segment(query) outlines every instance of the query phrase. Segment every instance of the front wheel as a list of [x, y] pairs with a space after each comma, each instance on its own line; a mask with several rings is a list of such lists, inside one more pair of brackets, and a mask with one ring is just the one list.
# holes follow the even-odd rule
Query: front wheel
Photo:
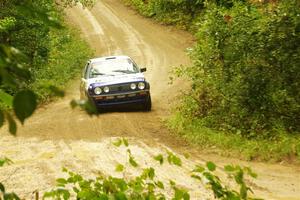
[[150, 94], [148, 98], [143, 105], [143, 110], [146, 111], [151, 111], [152, 105], [151, 98]]

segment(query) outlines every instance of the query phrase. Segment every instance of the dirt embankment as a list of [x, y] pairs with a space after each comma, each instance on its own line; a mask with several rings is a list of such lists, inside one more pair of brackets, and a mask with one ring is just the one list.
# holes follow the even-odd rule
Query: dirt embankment
[[[146, 76], [150, 82], [153, 101], [153, 111], [148, 113], [142, 112], [113, 112], [102, 114], [97, 117], [89, 117], [84, 112], [77, 110], [71, 110], [69, 104], [70, 100], [79, 97], [79, 80], [72, 83], [67, 90], [67, 94], [65, 98], [39, 109], [32, 118], [27, 121], [25, 126], [19, 130], [17, 139], [9, 135], [5, 127], [0, 130], [0, 156], [7, 156], [13, 160], [14, 164], [0, 168], [0, 179], [9, 189], [19, 193], [21, 197], [31, 198], [34, 190], [45, 191], [53, 186], [56, 178], [62, 176], [61, 168], [65, 167], [89, 176], [96, 175], [99, 171], [115, 175], [119, 175], [114, 171], [116, 163], [125, 162], [124, 149], [116, 148], [110, 144], [117, 137], [129, 137], [133, 154], [142, 167], [151, 166], [156, 167], [158, 178], [164, 180], [175, 179], [178, 184], [192, 191], [192, 199], [211, 199], [211, 194], [205, 191], [201, 185], [190, 178], [190, 171], [193, 165], [211, 160], [221, 166], [227, 163], [250, 165], [259, 175], [259, 179], [250, 183], [253, 187], [256, 194], [267, 199], [300, 199], [300, 169], [296, 167], [243, 162], [211, 155], [205, 155], [168, 132], [161, 123], [161, 118], [168, 115], [169, 104], [175, 100], [181, 84], [180, 80], [169, 86], [169, 72], [172, 66], [185, 65], [190, 63], [185, 51], [187, 47], [191, 46], [193, 39], [189, 34], [156, 24], [142, 17], [115, 0], [100, 0], [91, 11], [77, 7], [67, 10], [67, 17], [69, 21], [81, 30], [83, 36], [95, 50], [97, 56], [129, 54], [140, 66], [147, 67]], [[160, 152], [165, 152], [167, 148], [180, 154], [187, 152], [192, 156], [188, 160], [181, 156], [185, 163], [183, 169], [168, 164], [159, 168], [152, 157]], [[129, 177], [138, 173], [134, 170], [128, 171]]]

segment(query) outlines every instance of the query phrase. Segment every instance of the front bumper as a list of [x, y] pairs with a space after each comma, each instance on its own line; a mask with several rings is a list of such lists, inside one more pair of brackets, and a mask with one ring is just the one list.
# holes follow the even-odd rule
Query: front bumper
[[90, 96], [91, 99], [97, 107], [111, 107], [117, 105], [124, 105], [143, 104], [147, 102], [149, 98], [150, 94], [150, 91], [148, 90], [141, 90], [139, 91], [128, 92], [124, 93], [112, 94], [104, 95], [106, 94], [100, 95]]

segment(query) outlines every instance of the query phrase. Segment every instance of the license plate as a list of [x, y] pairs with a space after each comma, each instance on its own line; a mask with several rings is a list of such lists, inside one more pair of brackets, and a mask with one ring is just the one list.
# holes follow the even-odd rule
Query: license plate
[[123, 95], [119, 95], [119, 96], [116, 97], [118, 98], [125, 98], [127, 96]]

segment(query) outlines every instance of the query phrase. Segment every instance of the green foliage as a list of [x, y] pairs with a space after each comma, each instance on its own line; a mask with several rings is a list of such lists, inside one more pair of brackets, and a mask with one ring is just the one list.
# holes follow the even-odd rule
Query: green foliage
[[127, 151], [129, 155], [129, 160], [128, 160], [131, 166], [136, 167], [140, 166], [138, 164], [132, 155], [130, 149], [127, 150]]
[[14, 17], [6, 17], [0, 20], [0, 32], [6, 32], [13, 28], [15, 26], [16, 20]]
[[204, 0], [151, 0], [147, 1], [139, 0], [122, 0], [127, 4], [132, 6], [136, 9], [143, 15], [148, 17], [152, 17], [166, 24], [175, 25], [187, 29], [191, 28], [191, 24], [196, 23], [197, 19], [201, 13], [204, 6]]
[[298, 28], [300, 23], [300, 9], [298, 1], [288, 0], [290, 1], [282, 1], [275, 5], [263, 4], [253, 4], [234, 1], [231, 7], [223, 7], [213, 3], [207, 5], [203, 21], [197, 34], [198, 42], [190, 54], [194, 62], [193, 67], [182, 69], [181, 74], [185, 75], [193, 81], [193, 90], [184, 101], [185, 106], [181, 110], [187, 117], [200, 119], [204, 126], [220, 130], [224, 130], [239, 134], [249, 138], [258, 137], [270, 137], [277, 127], [288, 132], [299, 132], [300, 101], [299, 80], [300, 64], [299, 49], [300, 36]]
[[[261, 3], [257, 1], [241, 0], [193, 1], [169, 0], [165, 1], [155, 0], [157, 1], [126, 0], [126, 2], [143, 15], [154, 18], [165, 23], [178, 25], [193, 31], [198, 39], [195, 46], [188, 51], [193, 61], [193, 66], [187, 67], [181, 67], [176, 70], [177, 75], [184, 76], [191, 80], [192, 88], [183, 98], [178, 110], [184, 121], [199, 125], [198, 129], [209, 128], [217, 132], [231, 133], [239, 138], [241, 136], [248, 139], [265, 140], [275, 141], [272, 145], [283, 144], [282, 136], [288, 134], [298, 135], [300, 131], [299, 121], [300, 111], [300, 63], [299, 51], [300, 35], [300, 6], [297, 0], [278, 1], [266, 3]], [[294, 148], [290, 148], [289, 152], [296, 152]], [[189, 10], [189, 3], [194, 10]], [[182, 123], [184, 127], [178, 129], [184, 129], [186, 125]], [[285, 152], [289, 147], [284, 147]], [[200, 134], [198, 138], [204, 138]], [[279, 145], [274, 149], [280, 149]]]
[[167, 124], [170, 129], [174, 130], [188, 141], [195, 144], [203, 149], [203, 151], [213, 152], [223, 156], [238, 157], [244, 160], [253, 160], [277, 162], [285, 161], [287, 159], [294, 162], [298, 162], [300, 158], [300, 138], [296, 135], [292, 135], [278, 130], [279, 134], [275, 137], [262, 139], [248, 139], [239, 134], [230, 134], [227, 132], [214, 130], [210, 128], [205, 127], [201, 121], [194, 119], [188, 118], [181, 113], [178, 113], [169, 119]]
[[112, 144], [116, 146], [116, 147], [120, 147], [122, 144], [126, 147], [130, 146], [129, 145], [128, 140], [125, 138], [118, 138], [118, 139], [112, 142]]
[[116, 165], [115, 171], [117, 172], [121, 172], [124, 171], [124, 165], [120, 164]]
[[[180, 158], [173, 153], [169, 151], [166, 152], [167, 154], [166, 158], [169, 164], [173, 165], [182, 166], [182, 162]], [[165, 159], [163, 155], [164, 154], [158, 154], [158, 155], [153, 157], [153, 159], [159, 162], [161, 166], [164, 162], [164, 158]]]
[[6, 158], [0, 158], [0, 167], [4, 166], [5, 164], [9, 164], [8, 165], [13, 163], [10, 159], [5, 157]]
[[[164, 183], [156, 178], [155, 168], [149, 167], [142, 170], [142, 173], [138, 176], [128, 179], [127, 177], [117, 178], [115, 177], [102, 175], [93, 179], [86, 179], [80, 175], [66, 169], [62, 170], [68, 174], [68, 178], [60, 178], [56, 180], [57, 184], [57, 188], [44, 194], [44, 199], [83, 199], [107, 199], [117, 200], [121, 199], [128, 200], [132, 199], [135, 200], [148, 200], [146, 199], [159, 200], [169, 199], [178, 200], [190, 200], [190, 195], [188, 190], [178, 187], [174, 181], [170, 179], [169, 184]], [[230, 165], [224, 166], [224, 171], [228, 174], [229, 178], [233, 179], [240, 188], [240, 190], [236, 191], [224, 185], [219, 177], [215, 175], [216, 165], [212, 162], [206, 162], [206, 168], [199, 165], [195, 166], [195, 168], [192, 172], [192, 177], [200, 181], [209, 187], [218, 199], [235, 200], [242, 200], [251, 199], [247, 192], [252, 190], [246, 185], [244, 178], [246, 174], [254, 178], [256, 178], [256, 174], [252, 172], [250, 168]], [[123, 172], [123, 176], [126, 174], [124, 165], [120, 163], [116, 165], [116, 171]], [[167, 197], [165, 193], [166, 187], [173, 189], [172, 197]], [[178, 156], [167, 151], [167, 157], [178, 158]], [[153, 159], [160, 161], [163, 156], [164, 155], [160, 154]], [[127, 151], [132, 159], [135, 160], [128, 148]], [[122, 143], [118, 142], [118, 147], [120, 147]], [[124, 141], [124, 138], [117, 140], [120, 141]], [[139, 166], [130, 166], [136, 168]]]
[[[20, 1], [13, 0], [0, 2], [0, 128], [7, 119], [10, 134], [16, 135], [17, 130], [17, 126], [14, 116], [9, 112], [12, 108], [19, 121], [23, 124], [25, 120], [33, 114], [37, 107], [37, 97], [41, 100], [52, 95], [63, 96], [63, 92], [58, 88], [68, 80], [77, 74], [80, 66], [90, 53], [85, 43], [78, 39], [72, 31], [65, 29], [59, 21], [62, 20], [61, 9], [55, 6], [55, 1], [50, 0], [42, 1], [30, 1], [24, 0]], [[14, 193], [10, 193], [5, 190], [5, 186], [0, 181], [0, 200], [19, 200], [20, 198]], [[59, 2], [67, 6], [80, 2], [85, 5], [91, 5], [92, 0], [68, 0]], [[0, 167], [11, 162], [8, 158], [0, 159]], [[68, 199], [68, 193], [65, 191], [61, 191], [63, 197]], [[54, 84], [49, 83], [51, 79]]]
[[158, 155], [153, 158], [161, 164], [159, 165], [162, 165], [164, 161], [163, 155], [161, 154]]
[[236, 184], [239, 186], [240, 190], [238, 191], [233, 190], [227, 186], [223, 185], [220, 178], [214, 174], [212, 173], [216, 170], [216, 166], [215, 164], [211, 162], [207, 162], [206, 165], [206, 170], [204, 167], [200, 166], [196, 166], [196, 167], [193, 171], [192, 177], [196, 179], [201, 180], [205, 179], [206, 184], [209, 185], [213, 192], [215, 197], [218, 199], [227, 200], [238, 200], [255, 199], [257, 198], [252, 198], [248, 196], [248, 191], [252, 192], [252, 190], [247, 186], [244, 178], [245, 174], [245, 173], [250, 176], [254, 178], [258, 177], [257, 176], [250, 168], [246, 167], [243, 168], [239, 166], [227, 165], [224, 167], [224, 171], [227, 173], [229, 178], [234, 179]]
[[[63, 92], [59, 89], [70, 79], [78, 74], [82, 65], [91, 53], [86, 44], [79, 39], [75, 31], [66, 29], [63, 23], [59, 22], [63, 19], [61, 12], [62, 8], [55, 6], [54, 1], [50, 0], [44, 1], [27, 1], [5, 1], [0, 4], [0, 105], [0, 125], [2, 126], [6, 118], [9, 125], [9, 131], [15, 135], [17, 130], [17, 126], [15, 120], [9, 112], [9, 110], [13, 109], [17, 118], [24, 124], [25, 119], [31, 116], [36, 108], [38, 102], [47, 100], [51, 96], [63, 96]], [[61, 1], [66, 7], [74, 4], [80, 2], [87, 6], [92, 4], [92, 0], [76, 1], [71, 1]]]
[[169, 163], [169, 164], [173, 164], [178, 166], [182, 166], [182, 162], [180, 158], [171, 152], [169, 151], [166, 153], [168, 154], [167, 159]]
[[35, 93], [29, 90], [22, 90], [16, 94], [13, 100], [13, 105], [15, 113], [18, 119], [22, 122], [23, 124], [25, 119], [32, 115], [37, 106], [37, 103]]
[[[163, 188], [162, 182], [158, 181], [156, 182], [154, 178], [155, 174], [153, 167], [148, 169], [145, 169], [142, 175], [138, 176], [131, 180], [127, 180], [122, 178], [117, 178], [109, 176], [107, 177], [97, 177], [96, 179], [92, 179], [86, 180], [81, 176], [75, 173], [67, 171], [69, 177], [66, 179], [57, 179], [57, 184], [58, 188], [49, 192], [45, 193], [44, 198], [46, 199], [50, 198], [53, 199], [69, 199], [74, 195], [78, 199], [104, 199], [113, 199], [117, 200], [124, 199], [124, 200], [131, 199], [165, 199], [164, 195], [160, 193], [155, 191], [155, 187]], [[66, 189], [68, 188], [72, 188], [72, 190]]]

